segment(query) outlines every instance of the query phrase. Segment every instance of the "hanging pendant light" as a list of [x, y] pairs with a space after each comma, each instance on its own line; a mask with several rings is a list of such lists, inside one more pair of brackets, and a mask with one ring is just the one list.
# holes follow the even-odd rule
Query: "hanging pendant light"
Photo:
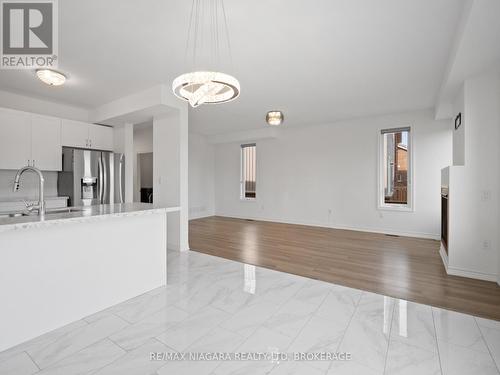
[[[191, 60], [195, 69], [201, 62], [197, 60], [204, 60], [203, 64], [219, 68], [223, 65], [232, 65], [231, 51], [225, 10], [223, 0], [193, 0], [186, 47], [186, 60]], [[228, 74], [220, 72], [216, 69], [204, 70], [195, 70], [181, 75], [172, 82], [172, 90], [176, 96], [187, 101], [194, 108], [202, 104], [215, 104], [228, 102], [237, 98], [240, 93], [240, 85], [237, 79]], [[226, 49], [227, 55], [222, 59], [223, 50]], [[223, 19], [224, 25], [219, 25], [219, 19]]]

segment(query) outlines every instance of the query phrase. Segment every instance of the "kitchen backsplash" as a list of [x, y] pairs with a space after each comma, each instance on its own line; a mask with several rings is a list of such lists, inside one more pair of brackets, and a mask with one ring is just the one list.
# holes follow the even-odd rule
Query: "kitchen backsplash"
[[[21, 177], [19, 191], [14, 193], [12, 190], [13, 182], [17, 171], [13, 170], [0, 170], [0, 201], [9, 201], [25, 199], [35, 199], [38, 195], [38, 178], [34, 173], [27, 171]], [[44, 178], [45, 179], [44, 192], [46, 197], [58, 196], [57, 187], [58, 172], [43, 172]]]

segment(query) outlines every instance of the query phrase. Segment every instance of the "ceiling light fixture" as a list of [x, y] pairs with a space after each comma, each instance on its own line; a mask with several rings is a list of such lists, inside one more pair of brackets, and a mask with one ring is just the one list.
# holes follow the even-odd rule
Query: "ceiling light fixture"
[[281, 125], [284, 120], [284, 116], [282, 112], [280, 111], [269, 111], [266, 116], [266, 121], [269, 125], [276, 126]]
[[[194, 69], [189, 73], [182, 74], [175, 79], [172, 84], [172, 90], [176, 96], [187, 101], [194, 108], [202, 104], [215, 104], [228, 102], [237, 98], [240, 93], [240, 85], [237, 79], [230, 75], [217, 71], [224, 62], [232, 66], [231, 50], [225, 9], [223, 0], [193, 0], [186, 47], [185, 61], [191, 60]], [[217, 69], [204, 70], [196, 70], [199, 57], [202, 58], [204, 66], [211, 66]], [[221, 55], [225, 48], [227, 56], [221, 61]], [[202, 30], [207, 24], [209, 30]], [[219, 20], [223, 21], [223, 25], [219, 25]]]
[[63, 74], [59, 72], [53, 70], [47, 69], [38, 69], [37, 71], [36, 69], [36, 74], [39, 79], [46, 84], [52, 86], [59, 86], [64, 84], [66, 80], [66, 76]]

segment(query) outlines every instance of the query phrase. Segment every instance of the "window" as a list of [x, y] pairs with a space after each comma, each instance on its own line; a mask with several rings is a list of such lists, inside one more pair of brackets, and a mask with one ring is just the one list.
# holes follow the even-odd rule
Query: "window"
[[412, 163], [411, 136], [410, 127], [402, 128], [381, 130], [380, 138], [380, 159], [379, 208], [388, 208], [408, 210], [412, 208]]
[[246, 144], [241, 146], [241, 178], [240, 182], [241, 188], [240, 199], [256, 199], [256, 144]]

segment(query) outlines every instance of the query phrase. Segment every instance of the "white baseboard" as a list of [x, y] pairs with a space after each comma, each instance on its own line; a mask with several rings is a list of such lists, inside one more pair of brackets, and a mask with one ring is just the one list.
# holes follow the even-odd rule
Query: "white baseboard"
[[426, 233], [422, 232], [400, 231], [378, 228], [344, 226], [334, 225], [329, 225], [324, 223], [310, 222], [306, 222], [291, 220], [285, 220], [277, 218], [268, 218], [256, 217], [233, 215], [231, 214], [215, 213], [215, 216], [219, 216], [223, 217], [261, 221], [282, 223], [285, 224], [292, 224], [318, 227], [336, 229], [357, 231], [364, 232], [385, 234], [406, 237], [412, 237], [428, 239], [439, 240], [440, 238], [440, 234]]
[[446, 271], [448, 274], [448, 256], [446, 252], [442, 243], [440, 245], [440, 250], [439, 252], [443, 262]]
[[469, 278], [482, 280], [487, 281], [497, 282], [497, 275], [493, 274], [487, 274], [475, 271], [461, 269], [453, 267], [448, 266], [447, 268], [447, 272], [449, 275], [465, 277]]
[[488, 274], [471, 270], [467, 270], [455, 267], [449, 266], [448, 256], [444, 249], [442, 243], [440, 249], [440, 254], [446, 271], [448, 275], [458, 276], [463, 277], [488, 281], [498, 282], [497, 275], [493, 274]]
[[203, 213], [191, 214], [189, 216], [189, 220], [193, 220], [202, 218], [214, 216], [215, 214], [212, 212], [201, 212]]

